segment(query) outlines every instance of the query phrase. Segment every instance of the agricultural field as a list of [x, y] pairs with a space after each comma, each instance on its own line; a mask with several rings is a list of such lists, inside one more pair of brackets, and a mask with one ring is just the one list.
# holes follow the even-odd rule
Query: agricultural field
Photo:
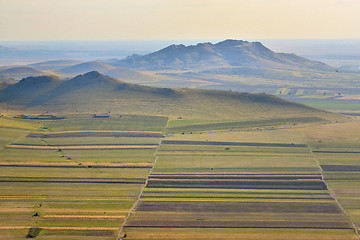
[[216, 131], [187, 134], [175, 134], [164, 139], [157, 153], [158, 158], [155, 166], [149, 177], [147, 185], [140, 199], [125, 225], [124, 232], [126, 239], [317, 239], [358, 239], [353, 229], [352, 223], [330, 193], [322, 177], [322, 172], [304, 138], [300, 137], [294, 132], [284, 130], [272, 131]]
[[[154, 154], [161, 140], [168, 118], [158, 117], [126, 115], [99, 119], [95, 119], [88, 115], [76, 115], [56, 120], [43, 120], [7, 119], [11, 124], [12, 128], [0, 128], [1, 133], [0, 192], [0, 217], [2, 223], [0, 229], [0, 239], [24, 239], [31, 236], [42, 239], [115, 239], [120, 227], [137, 198], [154, 163]], [[33, 129], [25, 129], [31, 125]]]
[[313, 142], [311, 145], [316, 158], [320, 163], [323, 170], [326, 181], [333, 190], [334, 194], [340, 203], [353, 220], [358, 227], [360, 223], [360, 160], [359, 156], [360, 152], [360, 142], [353, 142], [349, 143], [339, 142]]
[[106, 117], [95, 118], [88, 115], [65, 115], [63, 119], [23, 119], [6, 117], [6, 126], [1, 128], [0, 163], [0, 239], [24, 239], [33, 235], [38, 239], [130, 239], [134, 240], [159, 239], [195, 240], [216, 239], [231, 239], [258, 240], [263, 239], [286, 240], [290, 239], [313, 240], [352, 240], [359, 239], [354, 230], [359, 224], [359, 159], [360, 139], [355, 129], [360, 129], [360, 123], [356, 119], [340, 118], [341, 122], [307, 117], [247, 121], [188, 119], [170, 119], [163, 117], [110, 114]]

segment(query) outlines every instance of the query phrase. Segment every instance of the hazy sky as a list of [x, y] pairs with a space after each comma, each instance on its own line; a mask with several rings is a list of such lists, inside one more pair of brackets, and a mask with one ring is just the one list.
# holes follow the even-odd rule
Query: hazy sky
[[220, 39], [231, 38], [242, 39], [291, 38], [307, 39], [316, 38], [360, 38], [360, 0], [0, 0], [0, 41], [15, 40], [154, 40], [177, 39]]

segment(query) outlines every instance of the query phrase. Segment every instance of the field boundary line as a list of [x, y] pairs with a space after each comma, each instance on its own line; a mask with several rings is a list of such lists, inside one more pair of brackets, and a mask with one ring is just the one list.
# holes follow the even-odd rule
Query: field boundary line
[[[150, 175], [152, 174], [152, 172], [156, 165], [158, 158], [157, 152], [161, 145], [162, 141], [160, 138], [160, 141], [155, 151], [154, 156], [154, 163], [147, 176], [146, 179], [145, 183], [141, 189], [139, 194], [135, 202], [129, 211], [119, 229], [119, 231], [117, 237], [118, 240], [122, 240], [124, 239], [122, 236], [123, 229], [132, 213], [134, 212], [136, 207], [138, 204], [143, 193], [145, 189], [148, 184]], [[169, 118], [165, 125], [164, 132], [165, 132], [168, 126], [169, 120]]]
[[333, 189], [329, 186], [327, 182], [325, 181], [323, 168], [322, 168], [320, 163], [316, 157], [309, 143], [307, 141], [306, 144], [308, 147], [312, 155], [314, 160], [318, 166], [320, 170], [321, 178], [322, 182], [324, 183], [328, 190], [330, 195], [335, 201], [343, 213], [348, 219], [350, 222], [355, 233], [360, 240], [360, 234], [357, 226], [347, 211], [345, 210], [336, 197]]

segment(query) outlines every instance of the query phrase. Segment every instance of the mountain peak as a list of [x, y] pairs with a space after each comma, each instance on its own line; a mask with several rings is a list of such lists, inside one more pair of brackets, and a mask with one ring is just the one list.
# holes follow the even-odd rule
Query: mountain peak
[[158, 51], [159, 52], [172, 52], [170, 51], [185, 49], [186, 47], [185, 45], [181, 44], [177, 45], [173, 44], [165, 48]]
[[85, 77], [90, 78], [97, 78], [103, 76], [105, 76], [101, 74], [97, 71], [91, 71], [82, 75]]
[[250, 43], [247, 41], [231, 39], [227, 39], [223, 41], [216, 44], [215, 45], [215, 46], [220, 47], [234, 47], [240, 45], [242, 45], [246, 43]]
[[39, 76], [37, 77], [28, 77], [24, 78], [17, 83], [18, 84], [23, 86], [27, 86], [40, 85], [47, 84], [54, 81], [61, 81], [63, 80], [56, 76]]
[[133, 68], [139, 70], [186, 70], [198, 68], [202, 70], [207, 68], [210, 69], [221, 67], [253, 67], [289, 69], [302, 69], [306, 68], [310, 69], [330, 71], [334, 71], [333, 68], [323, 63], [316, 62], [293, 55], [274, 52], [259, 42], [251, 42], [240, 40], [228, 39], [221, 42], [214, 44], [208, 42], [200, 43], [196, 45], [186, 46], [182, 44], [178, 45], [174, 44], [155, 52], [141, 56], [131, 56], [125, 59], [119, 61], [112, 64], [113, 66]]

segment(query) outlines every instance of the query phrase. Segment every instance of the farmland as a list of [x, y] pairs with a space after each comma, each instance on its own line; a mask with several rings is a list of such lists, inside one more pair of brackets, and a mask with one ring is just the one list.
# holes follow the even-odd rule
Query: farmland
[[[290, 133], [279, 142], [266, 141], [267, 132], [229, 132], [223, 131], [198, 134], [183, 134], [171, 136], [164, 139], [157, 153], [158, 158], [147, 185], [133, 213], [125, 225], [124, 231], [129, 239], [291, 239], [356, 239], [351, 222], [328, 191], [326, 184], [322, 181], [321, 170], [314, 160], [311, 152], [303, 139], [297, 139]], [[261, 141], [249, 142], [249, 140], [258, 138], [264, 135]], [[226, 142], [221, 139], [236, 139], [238, 142]], [[280, 129], [278, 134], [285, 134]]]
[[350, 120], [339, 123], [317, 118], [295, 118], [248, 121], [188, 119], [169, 119], [165, 117], [111, 114], [106, 118], [94, 118], [89, 114], [66, 115], [61, 119], [20, 119], [6, 116], [6, 124], [1, 128], [0, 209], [1, 226], [0, 239], [24, 239], [26, 235], [35, 234], [37, 239], [118, 239], [126, 235], [126, 239], [252, 239], [316, 239], [353, 240], [358, 239], [353, 227], [359, 224], [358, 193], [359, 178], [357, 174], [359, 165], [356, 153], [360, 148], [358, 136], [348, 129], [356, 129], [360, 126], [356, 120]]
[[[0, 230], [0, 239], [23, 239], [30, 234], [30, 228], [38, 229], [38, 239], [115, 239], [120, 226], [133, 204], [136, 200], [154, 161], [154, 153], [161, 139], [167, 119], [162, 117], [126, 116], [97, 120], [88, 115], [78, 115], [59, 120], [25, 120], [9, 119], [13, 127], [22, 126], [35, 126], [34, 129], [1, 128], [2, 133], [1, 150], [0, 186], [1, 190], [0, 216], [2, 223]], [[153, 146], [150, 148], [144, 148], [140, 146]], [[110, 151], [103, 151], [109, 147]]]

